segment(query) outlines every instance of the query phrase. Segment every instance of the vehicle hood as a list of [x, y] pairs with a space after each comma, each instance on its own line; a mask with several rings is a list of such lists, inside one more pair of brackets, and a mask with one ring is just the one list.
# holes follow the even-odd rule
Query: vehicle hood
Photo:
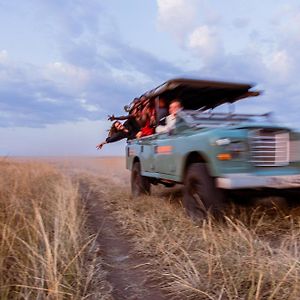
[[279, 125], [271, 123], [242, 123], [240, 124], [230, 125], [225, 125], [224, 128], [233, 129], [252, 129], [258, 128], [281, 129], [291, 131], [291, 128], [287, 127], [288, 126]]

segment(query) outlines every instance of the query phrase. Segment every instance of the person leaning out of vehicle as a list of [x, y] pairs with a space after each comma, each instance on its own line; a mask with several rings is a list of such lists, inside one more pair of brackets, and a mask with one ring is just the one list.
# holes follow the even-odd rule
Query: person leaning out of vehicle
[[108, 136], [105, 141], [97, 145], [96, 147], [99, 151], [105, 144], [109, 143], [116, 142], [125, 138], [130, 139], [136, 138], [135, 137], [135, 133], [133, 133], [121, 123], [119, 121], [115, 121], [112, 125], [110, 130]]
[[181, 103], [179, 99], [175, 99], [173, 100], [172, 100], [169, 106], [169, 114], [166, 118], [166, 125], [160, 125], [156, 127], [156, 133], [164, 133], [168, 132], [174, 128], [175, 126], [177, 113], [182, 109]]
[[136, 105], [134, 105], [130, 111], [128, 115], [124, 116], [119, 116], [117, 117], [113, 115], [109, 116], [108, 115], [108, 120], [112, 121], [117, 120], [126, 120], [123, 125], [130, 133], [129, 136], [130, 136], [129, 139], [133, 139], [135, 138], [137, 133], [140, 131], [141, 127], [141, 120], [140, 122], [141, 117], [141, 113], [140, 108]]

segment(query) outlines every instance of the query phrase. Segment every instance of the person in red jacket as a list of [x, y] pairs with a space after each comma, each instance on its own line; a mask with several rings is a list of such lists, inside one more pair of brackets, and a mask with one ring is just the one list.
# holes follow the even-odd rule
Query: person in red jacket
[[136, 138], [140, 138], [146, 136], [154, 134], [154, 130], [156, 122], [156, 117], [154, 105], [152, 104], [155, 104], [150, 101], [152, 100], [145, 98], [143, 103], [145, 106], [143, 110], [142, 109], [142, 114], [144, 121], [145, 124], [144, 125], [136, 135]]

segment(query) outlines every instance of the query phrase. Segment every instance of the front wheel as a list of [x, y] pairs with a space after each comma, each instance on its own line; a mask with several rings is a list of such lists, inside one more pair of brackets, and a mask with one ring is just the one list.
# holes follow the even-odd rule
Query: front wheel
[[209, 213], [215, 217], [219, 218], [222, 216], [224, 208], [224, 196], [222, 191], [216, 187], [213, 178], [209, 175], [205, 163], [192, 163], [188, 168], [185, 179], [184, 186], [184, 190], [183, 203], [187, 213], [192, 219], [201, 219], [205, 218]]
[[147, 194], [149, 195], [150, 193], [150, 189], [151, 185], [149, 179], [146, 177], [141, 175], [141, 169], [140, 162], [135, 162], [133, 165], [131, 173], [131, 189], [132, 195], [134, 198], [139, 196]]

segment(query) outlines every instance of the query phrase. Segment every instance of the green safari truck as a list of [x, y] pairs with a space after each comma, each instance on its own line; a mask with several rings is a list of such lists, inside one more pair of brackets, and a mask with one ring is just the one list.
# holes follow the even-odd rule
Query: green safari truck
[[174, 128], [166, 133], [155, 134], [138, 139], [128, 141], [126, 148], [126, 166], [131, 172], [131, 190], [134, 197], [144, 194], [150, 194], [151, 184], [162, 184], [168, 187], [177, 184], [183, 184], [183, 204], [188, 214], [193, 217], [203, 217], [209, 212], [213, 214], [220, 214], [226, 202], [226, 194], [237, 192], [257, 192], [270, 195], [287, 195], [298, 191], [300, 184], [300, 133], [274, 123], [271, 119], [269, 114], [241, 114], [230, 112], [226, 113], [216, 112], [212, 109], [226, 103], [231, 103], [250, 97], [259, 96], [260, 92], [253, 90], [252, 84], [247, 84], [186, 79], [173, 79], [144, 94], [151, 101], [157, 102], [160, 97], [169, 102], [176, 98], [180, 98], [183, 108], [177, 115]]

